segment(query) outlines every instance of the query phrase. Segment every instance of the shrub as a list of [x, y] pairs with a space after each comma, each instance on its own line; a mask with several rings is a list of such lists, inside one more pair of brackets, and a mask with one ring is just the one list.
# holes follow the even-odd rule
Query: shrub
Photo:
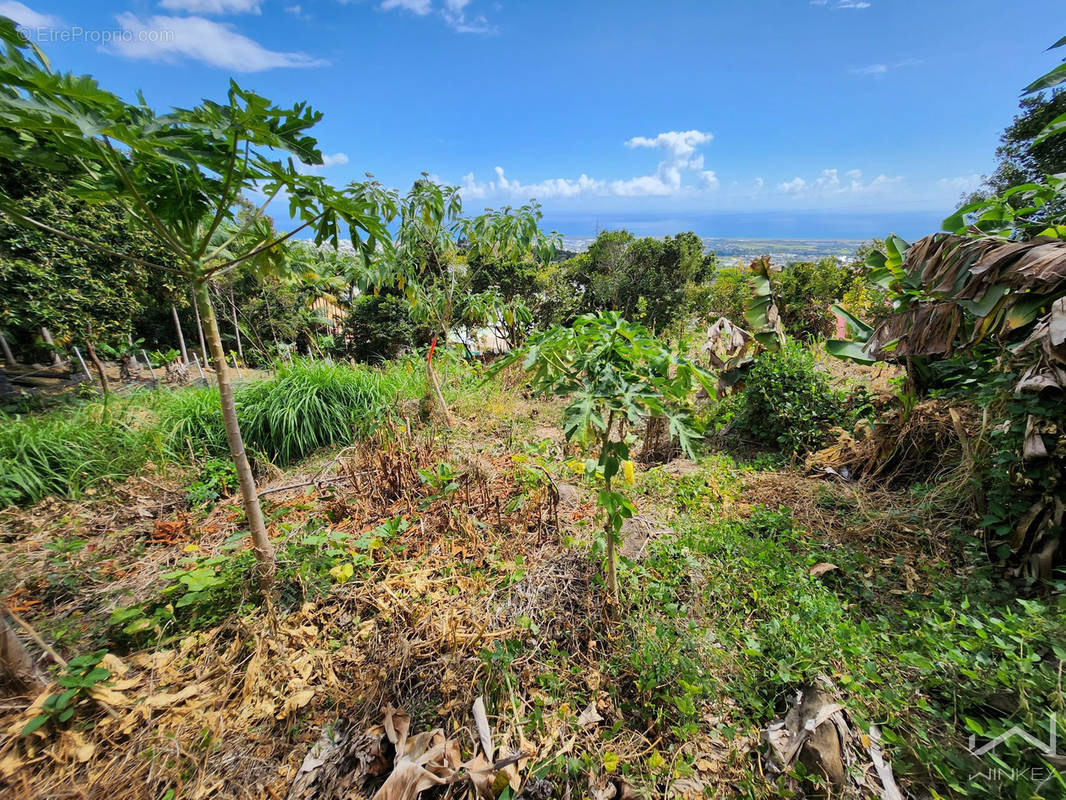
[[391, 295], [365, 295], [356, 299], [348, 316], [344, 321], [338, 349], [341, 354], [363, 362], [378, 363], [395, 357], [414, 346], [416, 339], [416, 327], [410, 317], [408, 302], [403, 298]]
[[753, 294], [753, 276], [746, 271], [733, 268], [721, 269], [709, 285], [701, 289], [693, 289], [689, 301], [694, 309], [710, 322], [724, 315], [732, 323], [742, 328], [749, 327], [744, 315], [746, 305]]
[[841, 299], [851, 282], [851, 273], [833, 258], [824, 258], [817, 262], [792, 262], [772, 279], [774, 296], [778, 299], [783, 327], [791, 335], [807, 339], [831, 334], [835, 326], [835, 317], [829, 310], [831, 305]]
[[828, 374], [816, 368], [813, 354], [794, 341], [789, 341], [779, 352], [765, 352], [759, 356], [748, 374], [741, 401], [742, 406], [738, 419], [740, 428], [762, 442], [778, 445], [787, 452], [802, 452], [813, 449], [823, 442], [830, 426], [847, 426], [854, 421], [855, 413], [849, 409], [849, 403], [845, 393], [830, 386]]

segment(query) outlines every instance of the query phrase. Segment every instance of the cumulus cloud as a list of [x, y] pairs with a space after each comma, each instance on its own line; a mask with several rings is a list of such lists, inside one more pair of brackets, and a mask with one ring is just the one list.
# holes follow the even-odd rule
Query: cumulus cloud
[[463, 193], [469, 197], [481, 198], [496, 194], [503, 194], [524, 198], [535, 197], [539, 199], [566, 198], [589, 195], [628, 197], [645, 196], [672, 196], [696, 189], [713, 190], [718, 188], [719, 180], [714, 171], [705, 169], [704, 157], [697, 149], [713, 140], [712, 134], [696, 130], [679, 132], [675, 131], [661, 133], [654, 137], [633, 137], [624, 143], [629, 149], [655, 149], [663, 151], [664, 156], [654, 173], [626, 179], [609, 180], [592, 178], [585, 174], [575, 179], [555, 178], [529, 184], [507, 178], [502, 167], [495, 167], [496, 178], [486, 183], [478, 182], [472, 172], [463, 177]]
[[942, 178], [937, 181], [937, 185], [944, 189], [959, 193], [968, 194], [976, 190], [981, 184], [983, 180], [983, 176], [975, 173], [968, 175]]
[[171, 11], [181, 11], [193, 14], [213, 14], [217, 15], [246, 13], [261, 14], [260, 0], [160, 0], [159, 6]]
[[790, 181], [779, 183], [777, 188], [781, 192], [787, 194], [800, 194], [806, 189], [807, 185], [806, 181], [802, 178], [797, 176]]
[[848, 170], [843, 175], [843, 180], [839, 169], [823, 169], [820, 176], [810, 182], [798, 176], [788, 181], [777, 184], [777, 191], [785, 195], [808, 197], [822, 197], [846, 194], [862, 194], [877, 193], [897, 184], [902, 180], [901, 176], [892, 177], [882, 174], [870, 181], [864, 180], [862, 171], [857, 169]]
[[144, 20], [134, 14], [127, 12], [116, 16], [121, 29], [129, 34], [111, 44], [111, 51], [128, 58], [167, 62], [175, 62], [185, 59], [197, 61], [237, 72], [256, 72], [276, 68], [305, 68], [325, 65], [327, 62], [302, 53], [273, 51], [264, 47], [257, 42], [234, 31], [229, 26], [199, 17], [152, 16]]
[[473, 0], [444, 0], [440, 8], [436, 10], [432, 0], [383, 0], [378, 7], [383, 11], [398, 10], [408, 11], [418, 16], [428, 16], [436, 11], [448, 26], [460, 33], [495, 33], [496, 29], [484, 15], [469, 15], [467, 9]]
[[381, 10], [386, 11], [399, 9], [407, 11], [420, 16], [424, 16], [432, 13], [432, 0], [383, 0], [380, 6]]
[[57, 27], [62, 23], [58, 17], [36, 11], [20, 2], [4, 0], [0, 5], [0, 16], [8, 17], [18, 24], [29, 28], [50, 27]]

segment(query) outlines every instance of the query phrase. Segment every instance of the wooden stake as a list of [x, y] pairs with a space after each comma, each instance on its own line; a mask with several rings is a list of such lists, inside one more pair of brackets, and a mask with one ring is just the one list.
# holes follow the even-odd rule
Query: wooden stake
[[88, 380], [93, 381], [90, 373], [80, 351], [77, 346], [73, 346], [74, 352], [75, 352], [85, 375]]
[[193, 355], [196, 367], [197, 367], [201, 380], [206, 380], [205, 375], [202, 369], [198, 356], [194, 353]]
[[148, 355], [144, 349], [141, 350], [142, 354], [145, 360], [145, 364], [153, 380], [154, 381], [158, 381], [157, 377], [155, 373]]

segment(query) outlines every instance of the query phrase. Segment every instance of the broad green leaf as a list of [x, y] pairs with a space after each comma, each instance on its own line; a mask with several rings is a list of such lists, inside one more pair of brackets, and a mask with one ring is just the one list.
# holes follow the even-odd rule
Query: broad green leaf
[[825, 346], [826, 351], [831, 355], [838, 358], [850, 360], [862, 364], [874, 364], [877, 360], [867, 353], [864, 348], [864, 343], [856, 341], [831, 339], [826, 341]]
[[869, 325], [853, 315], [845, 309], [837, 304], [830, 306], [833, 313], [840, 315], [855, 329], [857, 338], [865, 342], [873, 331], [873, 327]]

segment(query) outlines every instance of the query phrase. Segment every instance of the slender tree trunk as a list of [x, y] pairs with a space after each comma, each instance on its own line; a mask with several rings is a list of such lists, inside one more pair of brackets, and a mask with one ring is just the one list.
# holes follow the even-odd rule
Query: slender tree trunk
[[[618, 621], [620, 612], [620, 600], [618, 587], [616, 557], [616, 543], [617, 533], [613, 528], [609, 514], [605, 524], [607, 559], [607, 581], [611, 604], [610, 617], [613, 621]], [[606, 479], [605, 484], [605, 492], [611, 493], [611, 479]]]
[[205, 364], [209, 362], [209, 354], [205, 342], [202, 320], [200, 315], [199, 304], [194, 291], [192, 295], [194, 312], [201, 353], [201, 356]]
[[258, 574], [260, 585], [265, 588], [273, 581], [276, 571], [276, 559], [273, 546], [268, 536], [260, 504], [255, 481], [245, 450], [235, 408], [232, 384], [220, 336], [217, 320], [206, 282], [196, 282], [195, 289], [203, 314], [207, 341], [216, 373], [227, 439], [238, 477], [254, 550], [258, 564]]
[[[608, 574], [607, 581], [610, 598], [610, 604], [609, 615], [611, 620], [616, 622], [620, 620], [620, 612], [621, 608], [617, 577], [616, 552], [616, 541], [618, 533], [614, 528], [609, 513], [605, 522], [607, 561]], [[615, 414], [612, 410], [609, 416], [606, 429], [603, 435], [601, 446], [601, 454], [605, 452], [611, 441], [611, 432], [614, 422]], [[606, 477], [604, 491], [609, 494], [611, 490], [612, 479]]]
[[232, 322], [235, 334], [238, 354], [242, 362], [244, 361], [244, 356], [240, 329], [238, 323], [237, 312], [232, 288], [229, 293], [229, 297], [231, 312]]
[[171, 307], [172, 315], [177, 335], [179, 346], [183, 361], [186, 365], [190, 363], [187, 349], [176, 306], [172, 302]]
[[32, 657], [26, 649], [18, 635], [8, 622], [5, 606], [0, 609], [0, 674], [5, 680], [0, 680], [0, 684], [5, 683], [12, 684], [29, 691], [38, 692], [43, 689], [44, 683]]
[[48, 327], [43, 327], [40, 329], [42, 338], [51, 348], [51, 358], [53, 366], [57, 366], [61, 363], [61, 359], [58, 353], [54, 348], [55, 344]]
[[18, 363], [5, 337], [0, 332], [0, 352], [1, 350], [8, 367], [18, 366]]
[[[455, 419], [451, 414], [444, 397], [436, 370], [433, 363], [433, 352], [435, 348], [431, 347], [431, 351], [427, 360], [426, 370], [428, 390], [430, 396], [431, 406], [435, 406], [442, 422], [449, 428], [455, 427]], [[448, 334], [446, 330], [438, 343], [442, 348], [446, 345]]]
[[98, 374], [103, 394], [106, 399], [110, 391], [110, 386], [103, 363], [99, 358], [96, 352], [92, 336], [92, 330], [91, 325], [87, 327], [86, 338], [86, 346], [89, 358]]

